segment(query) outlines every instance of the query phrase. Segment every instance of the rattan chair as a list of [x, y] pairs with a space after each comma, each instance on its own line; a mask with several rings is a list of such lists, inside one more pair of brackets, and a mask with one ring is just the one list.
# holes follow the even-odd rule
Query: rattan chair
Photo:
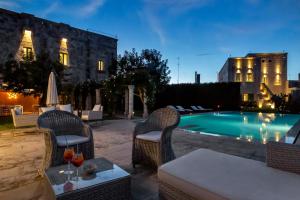
[[[269, 142], [267, 143], [266, 154], [266, 160], [267, 166], [294, 173], [300, 174], [300, 143], [298, 140], [298, 144], [290, 144], [279, 142]], [[297, 134], [300, 135], [300, 132]]]
[[174, 159], [175, 157], [172, 147], [171, 140], [172, 132], [174, 128], [176, 128], [180, 120], [180, 116], [178, 112], [174, 109], [170, 108], [162, 108], [153, 112], [148, 118], [145, 122], [141, 122], [136, 125], [133, 135], [133, 139], [132, 162], [134, 168], [136, 164], [144, 164], [156, 168], [162, 164], [169, 161]]
[[49, 137], [52, 141], [47, 144], [52, 144], [51, 147], [49, 146], [46, 147], [49, 152], [48, 155], [51, 155], [51, 166], [60, 165], [64, 163], [63, 157], [64, 151], [67, 145], [70, 147], [74, 147], [75, 152], [78, 146], [78, 151], [82, 152], [84, 156], [84, 159], [94, 159], [94, 147], [93, 136], [91, 128], [86, 124], [84, 124], [80, 118], [73, 114], [65, 111], [55, 110], [43, 113], [38, 119], [37, 123], [39, 128], [48, 129], [51, 133]]

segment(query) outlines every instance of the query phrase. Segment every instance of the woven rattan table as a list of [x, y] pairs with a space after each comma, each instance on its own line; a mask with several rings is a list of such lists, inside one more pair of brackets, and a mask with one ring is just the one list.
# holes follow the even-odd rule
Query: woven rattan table
[[[51, 183], [53, 189], [56, 195], [57, 200], [120, 200], [124, 200], [131, 199], [130, 179], [130, 175], [125, 171], [116, 165], [112, 163], [104, 158], [95, 158], [97, 159], [86, 160], [83, 165], [83, 166], [79, 168], [79, 177], [77, 181], [75, 177], [76, 175], [76, 169], [72, 166], [74, 173], [71, 178], [71, 181], [67, 181], [68, 179], [67, 175], [64, 174], [64, 170], [67, 169], [67, 165], [63, 165], [49, 168], [46, 173]], [[84, 166], [92, 163], [97, 166], [97, 170], [93, 175], [89, 175], [83, 171]]]

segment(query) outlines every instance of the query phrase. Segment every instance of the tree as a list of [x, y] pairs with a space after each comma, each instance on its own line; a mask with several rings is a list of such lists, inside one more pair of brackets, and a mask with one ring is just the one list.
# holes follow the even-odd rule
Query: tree
[[146, 104], [152, 109], [155, 103], [155, 98], [160, 90], [169, 83], [170, 79], [170, 71], [167, 65], [167, 60], [163, 60], [160, 52], [156, 50], [152, 49], [148, 49], [142, 50], [140, 54], [134, 49], [131, 51], [125, 51], [122, 57], [119, 55], [117, 60], [113, 62], [112, 67], [110, 65], [109, 78], [102, 83], [105, 89], [105, 96], [111, 102], [111, 106], [115, 100], [125, 85], [135, 85], [136, 94], [140, 99], [144, 105]]
[[63, 75], [64, 66], [58, 62], [52, 61], [47, 53], [42, 53], [36, 57], [36, 61], [29, 58], [19, 62], [11, 58], [1, 67], [1, 71], [3, 76], [3, 81], [7, 85], [4, 89], [24, 94], [25, 95], [31, 95], [40, 96], [40, 104], [45, 106], [48, 81], [48, 77], [51, 71], [54, 70], [57, 78], [56, 79], [58, 90], [61, 88], [61, 82]]
[[286, 95], [282, 93], [279, 95], [273, 95], [271, 98], [271, 99], [275, 104], [275, 106], [278, 110], [279, 111], [283, 112], [287, 110], [288, 105], [286, 99], [289, 96], [287, 95]]
[[94, 96], [95, 94], [95, 90], [99, 88], [100, 84], [93, 80], [86, 80], [86, 81], [79, 83], [75, 86], [73, 92], [75, 103], [75, 108], [81, 110], [86, 108], [86, 101], [89, 95]]

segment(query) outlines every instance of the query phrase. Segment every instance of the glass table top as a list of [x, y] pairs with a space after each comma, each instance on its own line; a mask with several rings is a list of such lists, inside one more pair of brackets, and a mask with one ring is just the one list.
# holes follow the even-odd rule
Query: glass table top
[[[112, 163], [104, 158], [95, 158], [97, 159], [86, 160], [83, 164], [79, 169], [79, 176], [77, 180], [76, 168], [71, 164], [71, 168], [74, 172], [70, 177], [70, 181], [68, 181], [68, 175], [64, 174], [64, 172], [67, 168], [67, 165], [63, 165], [49, 168], [46, 172], [47, 176], [49, 179], [53, 189], [56, 195], [60, 195], [64, 193], [75, 191], [78, 189], [82, 189], [101, 184], [105, 184], [114, 180], [125, 178], [131, 175], [118, 166]], [[84, 169], [86, 165], [91, 165], [92, 164], [97, 168], [93, 174], [88, 174]]]

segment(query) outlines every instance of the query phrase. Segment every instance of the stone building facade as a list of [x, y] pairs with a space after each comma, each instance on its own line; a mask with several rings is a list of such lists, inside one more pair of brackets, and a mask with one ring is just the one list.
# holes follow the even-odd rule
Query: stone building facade
[[226, 62], [220, 71], [218, 75], [218, 82], [241, 82], [241, 92], [243, 101], [257, 101], [259, 107], [265, 106], [269, 106], [274, 107], [270, 99], [273, 94], [288, 94], [287, 67], [287, 53], [250, 53], [243, 57], [232, 57], [228, 58]]
[[107, 36], [87, 31], [72, 27], [66, 24], [54, 22], [39, 18], [27, 13], [18, 13], [2, 9], [0, 9], [0, 42], [1, 46], [0, 55], [0, 64], [4, 63], [11, 57], [20, 60], [30, 56], [34, 59], [42, 52], [47, 52], [52, 60], [61, 62], [62, 64], [66, 65], [64, 83], [71, 83], [73, 84], [84, 81], [88, 79], [98, 81], [105, 79], [108, 74], [108, 67], [110, 66], [112, 59], [117, 57], [117, 39], [112, 37]]

